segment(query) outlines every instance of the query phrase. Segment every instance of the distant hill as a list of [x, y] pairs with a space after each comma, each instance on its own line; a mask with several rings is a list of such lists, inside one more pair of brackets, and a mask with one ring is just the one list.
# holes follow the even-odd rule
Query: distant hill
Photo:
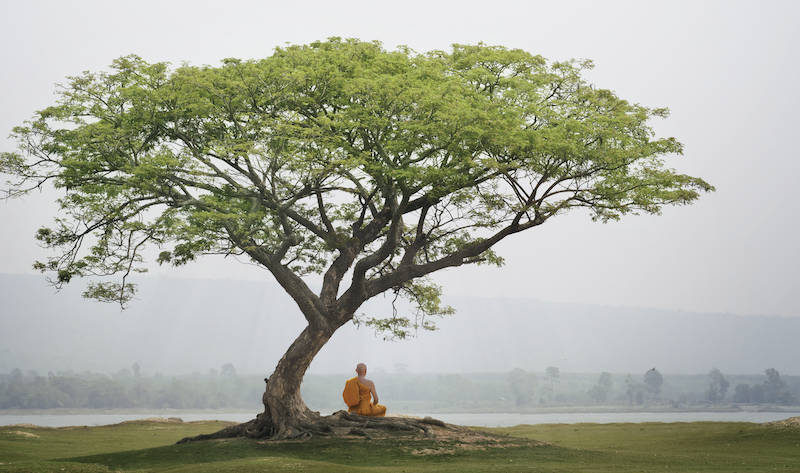
[[[369, 331], [346, 324], [316, 358], [309, 373], [348, 373], [362, 360], [374, 368], [392, 372], [404, 365], [409, 372], [505, 372], [517, 367], [536, 372], [555, 365], [563, 372], [608, 372], [640, 374], [655, 366], [662, 373], [704, 374], [715, 366], [725, 373], [759, 374], [772, 366], [785, 375], [800, 375], [799, 318], [694, 313], [654, 309], [555, 303], [522, 298], [449, 297], [445, 300], [459, 312], [438, 322], [441, 329], [406, 342], [386, 342]], [[240, 373], [269, 373], [302, 328], [304, 320], [292, 301], [277, 284], [247, 281], [179, 279], [151, 276], [139, 278], [141, 297], [123, 312], [116, 306], [82, 300], [79, 285], [55, 294], [41, 276], [0, 274], [0, 373], [16, 368], [44, 373], [61, 370], [116, 372], [138, 362], [144, 372], [174, 374], [209, 371], [231, 362]], [[358, 311], [371, 315], [391, 314], [388, 299], [378, 298]]]

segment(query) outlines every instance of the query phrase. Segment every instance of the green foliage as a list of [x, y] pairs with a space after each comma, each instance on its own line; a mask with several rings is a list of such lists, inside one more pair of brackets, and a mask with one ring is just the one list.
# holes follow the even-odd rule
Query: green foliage
[[[406, 48], [388, 52], [379, 43], [333, 38], [307, 45], [278, 48], [269, 58], [249, 61], [227, 59], [218, 67], [183, 66], [173, 70], [163, 63], [150, 64], [135, 55], [115, 59], [109, 71], [71, 77], [58, 91], [59, 100], [13, 131], [21, 150], [0, 154], [0, 171], [15, 177], [6, 193], [13, 198], [51, 182], [65, 191], [54, 227], [40, 229], [36, 239], [58, 254], [34, 267], [50, 274], [57, 288], [76, 277], [122, 276], [121, 281], [92, 283], [85, 297], [126, 304], [136, 294], [128, 276], [143, 269], [143, 250], [150, 245], [160, 248], [158, 263], [184, 265], [206, 254], [241, 255], [270, 271], [298, 304], [310, 323], [338, 327], [350, 320], [363, 301], [389, 290], [415, 303], [415, 322], [406, 316], [364, 320], [370, 326], [399, 339], [411, 335], [411, 329], [434, 329], [427, 316], [453, 313], [440, 305], [440, 289], [420, 279], [437, 270], [469, 264], [503, 264], [491, 247], [506, 238], [576, 208], [587, 208], [595, 220], [608, 221], [630, 213], [659, 213], [662, 205], [687, 204], [714, 188], [698, 178], [682, 175], [664, 166], [665, 156], [682, 153], [682, 145], [673, 138], [655, 138], [648, 121], [667, 116], [667, 110], [634, 105], [582, 80], [581, 72], [593, 66], [588, 60], [550, 63], [525, 51], [482, 45], [456, 45], [450, 50], [420, 54]], [[325, 273], [322, 291], [314, 295], [300, 278], [310, 273]], [[352, 278], [349, 288], [339, 288], [346, 274]]]
[[[363, 325], [385, 335], [383, 340], [401, 340], [415, 336], [419, 329], [433, 331], [437, 329], [435, 322], [431, 317], [436, 316], [453, 315], [456, 311], [450, 306], [441, 307], [441, 287], [425, 279], [421, 278], [404, 284], [393, 289], [395, 297], [392, 303], [392, 318], [376, 318], [363, 315], [353, 317], [353, 321], [356, 326]], [[397, 306], [398, 298], [402, 295], [413, 302], [413, 312], [414, 320], [408, 317], [400, 316]]]

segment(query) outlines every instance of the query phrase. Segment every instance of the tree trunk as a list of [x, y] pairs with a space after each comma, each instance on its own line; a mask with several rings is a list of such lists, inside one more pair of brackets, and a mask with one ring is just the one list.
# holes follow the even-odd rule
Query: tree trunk
[[310, 410], [302, 400], [300, 388], [305, 372], [316, 355], [333, 334], [309, 324], [292, 344], [279, 362], [272, 376], [268, 379], [262, 400], [265, 408], [263, 413], [258, 416], [251, 434], [276, 438], [294, 437], [302, 433], [307, 426], [319, 420], [319, 414]]
[[356, 414], [342, 410], [323, 418], [318, 412], [312, 412], [301, 399], [300, 388], [304, 374], [313, 359], [330, 338], [335, 330], [325, 330], [310, 324], [293, 343], [279, 362], [272, 376], [268, 378], [265, 392], [262, 398], [265, 408], [256, 418], [248, 422], [227, 427], [213, 434], [204, 434], [179, 440], [178, 444], [195, 441], [238, 437], [267, 438], [275, 440], [286, 439], [308, 439], [312, 434], [329, 435], [356, 435], [371, 439], [372, 435], [366, 430], [385, 431], [417, 431], [429, 438], [435, 437], [432, 425], [451, 430], [456, 427], [428, 417], [421, 419], [403, 419], [390, 417], [364, 418]]

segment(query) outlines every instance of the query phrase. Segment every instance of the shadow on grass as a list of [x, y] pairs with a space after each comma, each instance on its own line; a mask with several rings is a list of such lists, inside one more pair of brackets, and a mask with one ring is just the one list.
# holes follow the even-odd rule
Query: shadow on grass
[[463, 471], [478, 470], [500, 465], [528, 466], [545, 463], [559, 463], [576, 460], [576, 455], [588, 460], [599, 455], [594, 452], [575, 452], [570, 449], [549, 445], [538, 445], [525, 439], [508, 437], [499, 442], [495, 441], [465, 445], [456, 441], [444, 442], [406, 436], [389, 439], [365, 440], [315, 437], [305, 442], [264, 442], [242, 439], [208, 441], [62, 459], [66, 461], [103, 465], [112, 470], [154, 470], [163, 471], [183, 467], [214, 464], [214, 470], [223, 469], [223, 464], [243, 469], [249, 460], [259, 460], [261, 469], [266, 466], [263, 462], [271, 459], [282, 464], [297, 462], [305, 468], [314, 466], [374, 468], [399, 467], [415, 469], [423, 465], [429, 468], [440, 465]]

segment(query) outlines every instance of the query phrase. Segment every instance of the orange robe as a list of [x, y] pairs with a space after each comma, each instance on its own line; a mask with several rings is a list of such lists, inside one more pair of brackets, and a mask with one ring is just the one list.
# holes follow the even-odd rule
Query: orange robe
[[349, 379], [346, 383], [345, 390], [352, 389], [354, 383], [358, 390], [358, 397], [359, 401], [357, 405], [348, 406], [348, 411], [354, 413], [365, 416], [378, 417], [384, 417], [386, 412], [386, 407], [378, 404], [373, 404], [370, 389], [366, 386], [359, 382], [358, 377]]

